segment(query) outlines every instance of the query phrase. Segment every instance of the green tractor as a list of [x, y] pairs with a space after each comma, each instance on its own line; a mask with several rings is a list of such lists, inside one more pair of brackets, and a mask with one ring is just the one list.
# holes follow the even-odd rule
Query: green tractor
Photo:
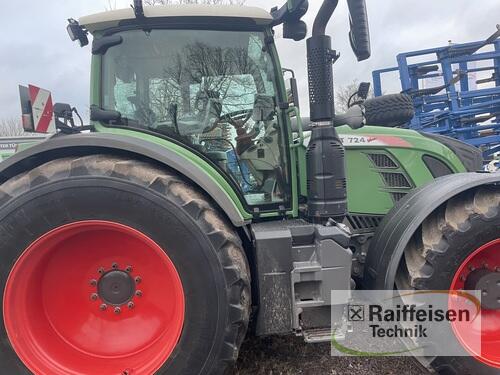
[[[76, 126], [71, 105], [55, 104], [52, 115], [47, 92], [34, 88], [21, 88], [24, 128], [29, 131], [58, 130], [47, 140], [24, 149], [0, 164], [0, 208], [2, 317], [0, 325], [2, 371], [9, 374], [111, 374], [134, 375], [163, 374], [221, 374], [231, 370], [249, 326], [254, 335], [299, 334], [308, 342], [331, 340], [331, 323], [344, 321], [346, 301], [331, 301], [331, 291], [360, 288], [384, 290], [448, 290], [477, 289], [497, 298], [485, 298], [482, 315], [483, 329], [472, 333], [482, 340], [482, 351], [469, 356], [418, 358], [429, 368], [446, 374], [497, 373], [500, 366], [499, 343], [500, 226], [500, 174], [473, 173], [482, 166], [478, 151], [457, 141], [390, 127], [410, 114], [405, 96], [384, 97], [356, 104], [346, 114], [335, 114], [332, 63], [338, 58], [325, 31], [339, 0], [324, 0], [307, 43], [311, 114], [309, 120], [300, 118], [296, 89], [287, 92], [273, 37], [273, 28], [283, 24], [283, 37], [301, 41], [308, 32], [302, 17], [308, 10], [307, 0], [293, 0], [269, 13], [258, 8], [223, 6], [144, 6], [137, 0], [132, 8], [112, 11], [69, 21], [68, 33], [84, 47], [92, 33], [91, 126]], [[371, 56], [365, 0], [349, 0], [352, 48], [360, 61]], [[471, 351], [458, 332], [455, 344]]]

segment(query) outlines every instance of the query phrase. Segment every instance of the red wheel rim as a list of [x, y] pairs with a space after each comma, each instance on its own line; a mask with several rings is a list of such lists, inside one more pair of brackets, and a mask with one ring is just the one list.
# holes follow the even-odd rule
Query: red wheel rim
[[79, 374], [151, 374], [157, 371], [171, 355], [180, 337], [184, 320], [184, 294], [180, 278], [172, 261], [158, 245], [143, 233], [122, 224], [102, 221], [83, 221], [62, 226], [51, 231], [37, 240], [25, 250], [12, 269], [6, 284], [3, 304], [4, 322], [9, 339], [15, 351], [27, 368], [38, 375]]
[[[480, 314], [480, 319], [473, 323], [455, 322], [452, 323], [453, 330], [461, 345], [471, 354], [480, 361], [490, 366], [500, 368], [500, 310], [489, 309], [482, 307]], [[466, 258], [455, 274], [450, 289], [453, 290], [472, 290], [467, 283], [473, 275], [474, 272], [500, 272], [500, 238], [486, 244], [477, 249]]]

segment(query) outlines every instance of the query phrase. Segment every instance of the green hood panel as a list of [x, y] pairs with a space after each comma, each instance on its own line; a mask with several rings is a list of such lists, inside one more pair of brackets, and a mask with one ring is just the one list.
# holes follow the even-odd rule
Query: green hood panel
[[[454, 173], [466, 172], [464, 165], [454, 152], [440, 142], [430, 139], [413, 130], [370, 126], [357, 130], [353, 130], [347, 126], [337, 127], [339, 133], [346, 150], [346, 164], [349, 212], [353, 214], [368, 215], [385, 215], [402, 197], [415, 188], [426, 184], [434, 179], [433, 175], [423, 160], [424, 154], [437, 159], [443, 163]], [[306, 171], [301, 173], [301, 193], [307, 196], [307, 187], [305, 181]], [[305, 158], [305, 148], [299, 152], [299, 158]], [[307, 146], [310, 135], [306, 133], [305, 146]]]
[[447, 147], [441, 143], [430, 139], [415, 131], [406, 129], [380, 127], [374, 126], [366, 126], [362, 129], [354, 130], [346, 126], [338, 127], [338, 134], [346, 141], [344, 144], [346, 148], [355, 148], [362, 147], [386, 149], [390, 148], [399, 149], [411, 149], [415, 151], [420, 151], [435, 156], [446, 159], [452, 169], [454, 166], [458, 170], [462, 171], [463, 165], [455, 153]]
[[385, 214], [405, 195], [415, 188], [426, 184], [434, 179], [433, 175], [423, 160], [424, 155], [430, 156], [441, 161], [454, 173], [465, 172], [465, 167], [454, 152], [442, 144], [426, 137], [415, 131], [410, 130], [369, 126], [356, 131], [344, 126], [338, 129], [346, 149], [346, 156], [348, 183], [348, 205], [350, 213], [358, 213], [366, 215], [376, 215]]

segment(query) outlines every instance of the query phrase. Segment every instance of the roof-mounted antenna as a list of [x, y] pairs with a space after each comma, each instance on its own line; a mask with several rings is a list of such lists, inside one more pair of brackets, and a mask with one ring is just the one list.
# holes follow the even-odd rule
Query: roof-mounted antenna
[[132, 7], [134, 10], [134, 11], [136, 18], [141, 19], [145, 18], [142, 0], [134, 0], [134, 5], [133, 3]]

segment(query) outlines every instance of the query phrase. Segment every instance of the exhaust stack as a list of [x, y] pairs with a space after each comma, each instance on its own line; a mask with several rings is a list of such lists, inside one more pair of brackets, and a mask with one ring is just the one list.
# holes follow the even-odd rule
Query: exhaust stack
[[309, 85], [310, 117], [313, 124], [312, 133], [306, 156], [307, 167], [308, 205], [308, 215], [313, 222], [323, 222], [331, 218], [342, 221], [347, 211], [347, 198], [344, 148], [334, 127], [335, 109], [333, 79], [333, 64], [338, 58], [337, 53], [331, 49], [331, 37], [325, 34], [327, 25], [338, 4], [338, 0], [325, 0], [314, 22], [312, 37], [307, 40], [308, 72]]
[[[308, 184], [308, 215], [312, 221], [318, 221], [323, 222], [330, 217], [339, 221], [343, 220], [347, 212], [347, 197], [344, 148], [335, 129], [335, 112], [333, 76], [333, 65], [339, 56], [331, 47], [331, 37], [326, 34], [326, 28], [340, 0], [324, 0], [313, 26], [312, 37], [307, 40], [308, 71], [310, 106], [310, 117], [313, 124], [311, 140], [307, 152]], [[371, 52], [367, 10], [365, 0], [347, 0], [350, 13], [350, 23], [351, 27], [350, 36], [351, 46], [359, 61], [369, 59]]]

